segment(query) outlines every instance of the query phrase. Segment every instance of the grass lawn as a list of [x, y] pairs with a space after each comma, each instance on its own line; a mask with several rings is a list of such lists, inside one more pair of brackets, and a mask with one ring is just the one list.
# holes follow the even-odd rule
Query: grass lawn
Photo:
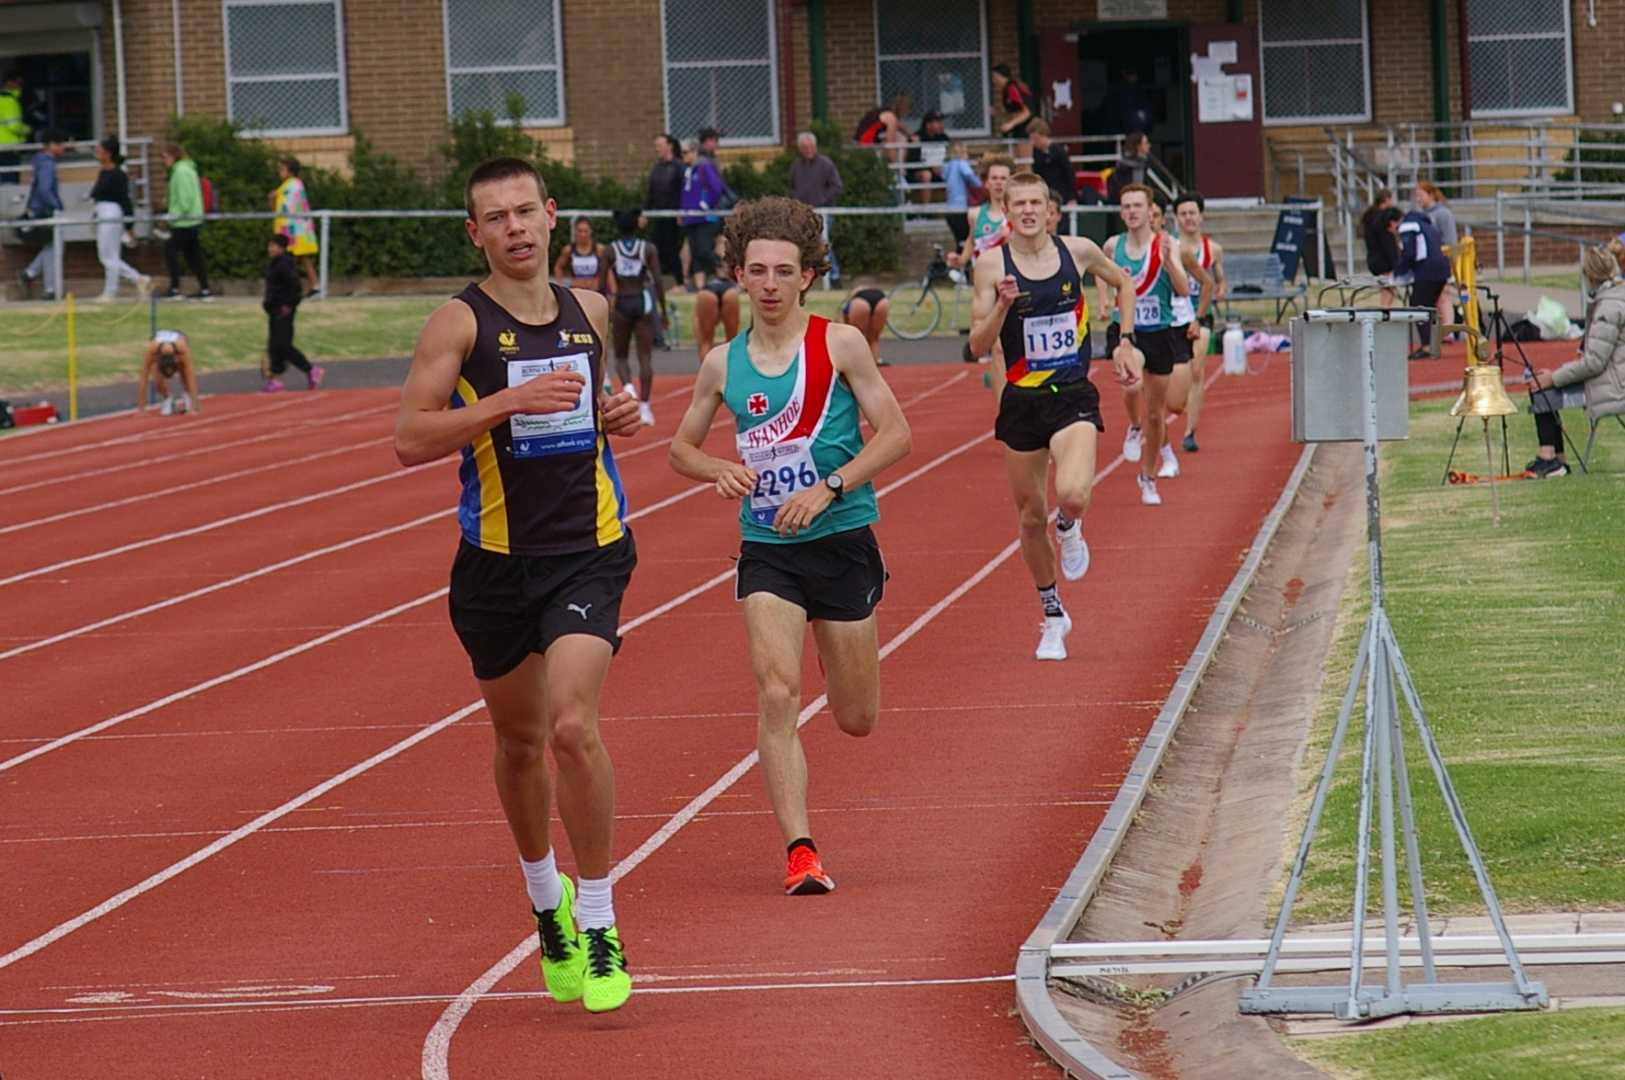
[[[1625, 699], [1619, 691], [1625, 658], [1625, 534], [1620, 527], [1625, 499], [1625, 439], [1601, 429], [1591, 475], [1501, 484], [1502, 526], [1492, 526], [1489, 492], [1482, 487], [1444, 487], [1438, 483], [1455, 426], [1446, 400], [1412, 405], [1410, 440], [1383, 446], [1383, 487], [1385, 574], [1389, 615], [1502, 905], [1509, 911], [1620, 909], [1625, 904]], [[1294, 918], [1302, 922], [1347, 920], [1351, 909], [1362, 725], [1358, 705]], [[1418, 742], [1406, 741], [1430, 908], [1444, 913], [1479, 914], [1484, 909]], [[1353, 570], [1315, 719], [1298, 818], [1300, 822], [1324, 755], [1368, 605], [1364, 559]], [[1536, 440], [1527, 414], [1509, 417], [1515, 468], [1533, 456]], [[1482, 444], [1465, 441], [1456, 466], [1484, 472]], [[1584, 442], [1585, 418], [1577, 411], [1564, 414], [1580, 438]]]
[[1356, 1078], [1405, 1078], [1409, 1080], [1599, 1080], [1625, 1077], [1625, 1009], [1585, 1008], [1546, 1014], [1513, 1014], [1490, 1018], [1415, 1025], [1365, 1034], [1293, 1042], [1294, 1049], [1334, 1076]]

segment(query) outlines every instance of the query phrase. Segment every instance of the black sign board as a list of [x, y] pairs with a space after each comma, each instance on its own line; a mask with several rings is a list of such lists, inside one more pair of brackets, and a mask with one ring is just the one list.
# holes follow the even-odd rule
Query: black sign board
[[[1280, 258], [1284, 279], [1289, 282], [1296, 278], [1301, 259], [1309, 277], [1329, 278], [1336, 275], [1329, 247], [1319, 234], [1315, 214], [1307, 210], [1286, 209], [1280, 212], [1270, 250]], [[1313, 204], [1316, 200], [1311, 198], [1288, 196], [1284, 201], [1289, 204]]]

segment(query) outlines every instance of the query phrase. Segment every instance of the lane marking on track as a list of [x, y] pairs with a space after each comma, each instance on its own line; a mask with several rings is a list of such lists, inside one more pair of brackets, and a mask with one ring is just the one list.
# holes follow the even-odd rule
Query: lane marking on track
[[387, 472], [339, 486], [256, 508], [191, 527], [172, 531], [22, 572], [0, 580], [0, 588], [55, 572], [209, 532], [275, 513], [416, 475], [421, 471], [443, 466], [458, 459], [444, 458], [409, 468], [394, 467]]
[[148, 431], [47, 451], [0, 460], [0, 468], [38, 461], [58, 458], [98, 449], [126, 445], [136, 442], [149, 443], [153, 441], [184, 437], [201, 428], [240, 419], [252, 419], [293, 407], [307, 405], [324, 399], [328, 396], [318, 393], [285, 401], [222, 415], [199, 417], [165, 431]]
[[[16, 440], [45, 434], [69, 431], [90, 423], [134, 415], [138, 410], [132, 407], [82, 418], [71, 425], [54, 424], [46, 424], [19, 430], [11, 428], [3, 437], [4, 441], [0, 445], [4, 445]], [[200, 393], [200, 397], [213, 397], [216, 395], [204, 395]]]
[[[353, 996], [296, 1000], [265, 998], [231, 1001], [204, 1000], [170, 1004], [117, 1002], [49, 1007], [0, 1009], [0, 1027], [180, 1017], [269, 1012], [307, 1011], [340, 1008], [392, 1007], [439, 1003], [455, 1000], [451, 994]], [[658, 981], [661, 977], [636, 976], [634, 980], [639, 995], [676, 995], [721, 993], [904, 989], [970, 986], [1014, 982], [1013, 973], [980, 976], [812, 980], [791, 982], [701, 983], [686, 985], [642, 985], [646, 981]], [[545, 990], [491, 993], [489, 999], [507, 1001], [552, 1001]]]
[[266, 464], [212, 476], [205, 479], [130, 496], [13, 524], [0, 526], [0, 536], [89, 514], [138, 503], [143, 503], [197, 489], [267, 472], [273, 471], [391, 442], [391, 437], [385, 436]]
[[[270, 811], [92, 908], [0, 956], [0, 971], [36, 953], [58, 940], [93, 922], [253, 834], [353, 778], [364, 773], [482, 708], [484, 701], [476, 700], [421, 729], [404, 739]], [[66, 736], [0, 763], [0, 772], [138, 715], [143, 715], [171, 702], [238, 677], [228, 673], [135, 710]], [[706, 592], [734, 576], [734, 569], [730, 569], [627, 622], [617, 631], [623, 635]], [[877, 497], [882, 497], [991, 438], [991, 433], [983, 433], [936, 457], [932, 461], [877, 491]], [[372, 624], [397, 613], [446, 595], [449, 590], [442, 588], [363, 621]], [[260, 661], [238, 671], [258, 670], [276, 663], [297, 651], [305, 651], [323, 642], [321, 638]], [[651, 847], [652, 838], [633, 854], [639, 862], [676, 832], [669, 821], [660, 834], [659, 843]], [[881, 651], [882, 658], [914, 633], [912, 626]], [[322, 636], [329, 641], [361, 627], [357, 623]], [[700, 807], [690, 804], [693, 810], [684, 821], [690, 820]], [[804, 710], [803, 724], [813, 713]], [[822, 694], [816, 703], [820, 709], [824, 700]], [[625, 874], [618, 865], [616, 872]], [[753, 752], [748, 760], [755, 761]]]
[[[219, 455], [222, 451], [219, 443], [151, 457], [138, 457], [132, 461], [75, 472], [71, 474], [38, 480], [0, 489], [0, 497], [70, 483], [78, 483], [91, 478], [150, 466], [202, 455]], [[231, 440], [230, 449], [288, 438], [308, 429], [368, 416], [397, 409], [393, 404], [366, 408], [293, 424], [276, 431], [252, 437]]]

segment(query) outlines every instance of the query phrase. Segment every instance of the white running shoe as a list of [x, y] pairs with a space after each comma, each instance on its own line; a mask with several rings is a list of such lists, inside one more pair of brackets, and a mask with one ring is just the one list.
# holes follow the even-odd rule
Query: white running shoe
[[625, 383], [621, 389], [635, 400], [640, 400], [636, 387], [631, 383]]
[[1082, 536], [1081, 521], [1074, 521], [1069, 529], [1056, 531], [1059, 539], [1061, 568], [1066, 580], [1076, 581], [1086, 574], [1090, 564], [1090, 554], [1088, 546]]
[[161, 416], [168, 417], [173, 415], [175, 407], [175, 400], [173, 396], [169, 396], [162, 401], [159, 412]]
[[1065, 660], [1067, 656], [1065, 640], [1072, 628], [1072, 620], [1063, 612], [1061, 616], [1044, 618], [1041, 639], [1035, 653], [1035, 658], [1039, 660]]
[[1138, 477], [1141, 504], [1148, 506], [1160, 506], [1163, 502], [1157, 490], [1155, 479], [1142, 473]]
[[178, 414], [186, 414], [192, 412], [192, 402], [188, 393], [182, 392], [174, 396], [174, 411]]
[[647, 426], [653, 426], [655, 423], [655, 418], [651, 407], [647, 402], [639, 404], [639, 414], [642, 425]]
[[1127, 462], [1138, 462], [1142, 455], [1142, 436], [1140, 426], [1129, 426], [1123, 442], [1122, 455]]
[[1174, 478], [1180, 476], [1180, 467], [1171, 446], [1165, 444], [1160, 450], [1160, 465], [1156, 474], [1156, 478]]

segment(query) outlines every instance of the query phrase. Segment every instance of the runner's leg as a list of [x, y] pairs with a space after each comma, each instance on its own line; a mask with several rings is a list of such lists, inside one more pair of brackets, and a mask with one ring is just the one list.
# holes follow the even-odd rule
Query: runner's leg
[[639, 391], [640, 401], [647, 403], [651, 401], [652, 385], [654, 375], [652, 355], [655, 335], [655, 318], [653, 314], [645, 314], [633, 323], [637, 351], [639, 372]]
[[551, 727], [549, 742], [557, 767], [557, 800], [560, 818], [569, 837], [578, 871], [583, 879], [605, 879], [610, 873], [614, 799], [613, 766], [599, 735], [598, 716], [599, 699], [613, 653], [610, 643], [599, 637], [577, 633], [556, 638], [545, 654], [544, 675], [545, 712]]
[[1144, 407], [1144, 419], [1142, 430], [1144, 443], [1140, 465], [1142, 474], [1149, 477], [1154, 476], [1166, 435], [1166, 411], [1168, 402], [1170, 375], [1158, 375], [1148, 371], [1142, 374]]
[[1005, 452], [1006, 471], [1018, 518], [1019, 538], [1022, 557], [1037, 588], [1042, 589], [1054, 586], [1057, 576], [1056, 557], [1048, 530], [1047, 479], [1050, 451], [1046, 449], [1031, 451], [1014, 451], [1007, 448]]
[[550, 733], [546, 712], [545, 663], [542, 654], [532, 654], [510, 672], [496, 679], [480, 680], [480, 688], [492, 722], [495, 739], [493, 770], [499, 798], [521, 857], [528, 861], [539, 861], [551, 851], [550, 834], [552, 783], [544, 752]]
[[1081, 422], [1071, 424], [1057, 432], [1050, 440], [1050, 453], [1055, 463], [1055, 483], [1059, 511], [1069, 519], [1080, 520], [1088, 509], [1091, 500], [1096, 468], [1098, 431], [1092, 423]]
[[827, 679], [826, 691], [832, 713], [839, 728], [848, 735], [865, 736], [871, 733], [877, 720], [879, 707], [878, 636], [876, 619], [872, 615], [860, 621], [815, 620], [811, 624], [812, 632]]
[[764, 778], [774, 813], [786, 843], [811, 836], [807, 808], [807, 764], [796, 724], [801, 704], [800, 670], [807, 619], [803, 608], [771, 593], [758, 591], [745, 597], [743, 603], [753, 671], [758, 687], [758, 715], [757, 744]]
[[875, 304], [871, 313], [868, 335], [871, 351], [877, 363], [880, 362], [878, 343], [888, 322], [890, 299], [883, 298]]
[[612, 346], [617, 383], [622, 386], [629, 385], [632, 380], [632, 374], [629, 356], [629, 350], [632, 333], [632, 323], [612, 307], [610, 313]]
[[695, 295], [693, 318], [696, 347], [702, 361], [714, 344], [715, 332], [719, 315], [719, 302], [717, 297], [708, 290], [702, 290]]

